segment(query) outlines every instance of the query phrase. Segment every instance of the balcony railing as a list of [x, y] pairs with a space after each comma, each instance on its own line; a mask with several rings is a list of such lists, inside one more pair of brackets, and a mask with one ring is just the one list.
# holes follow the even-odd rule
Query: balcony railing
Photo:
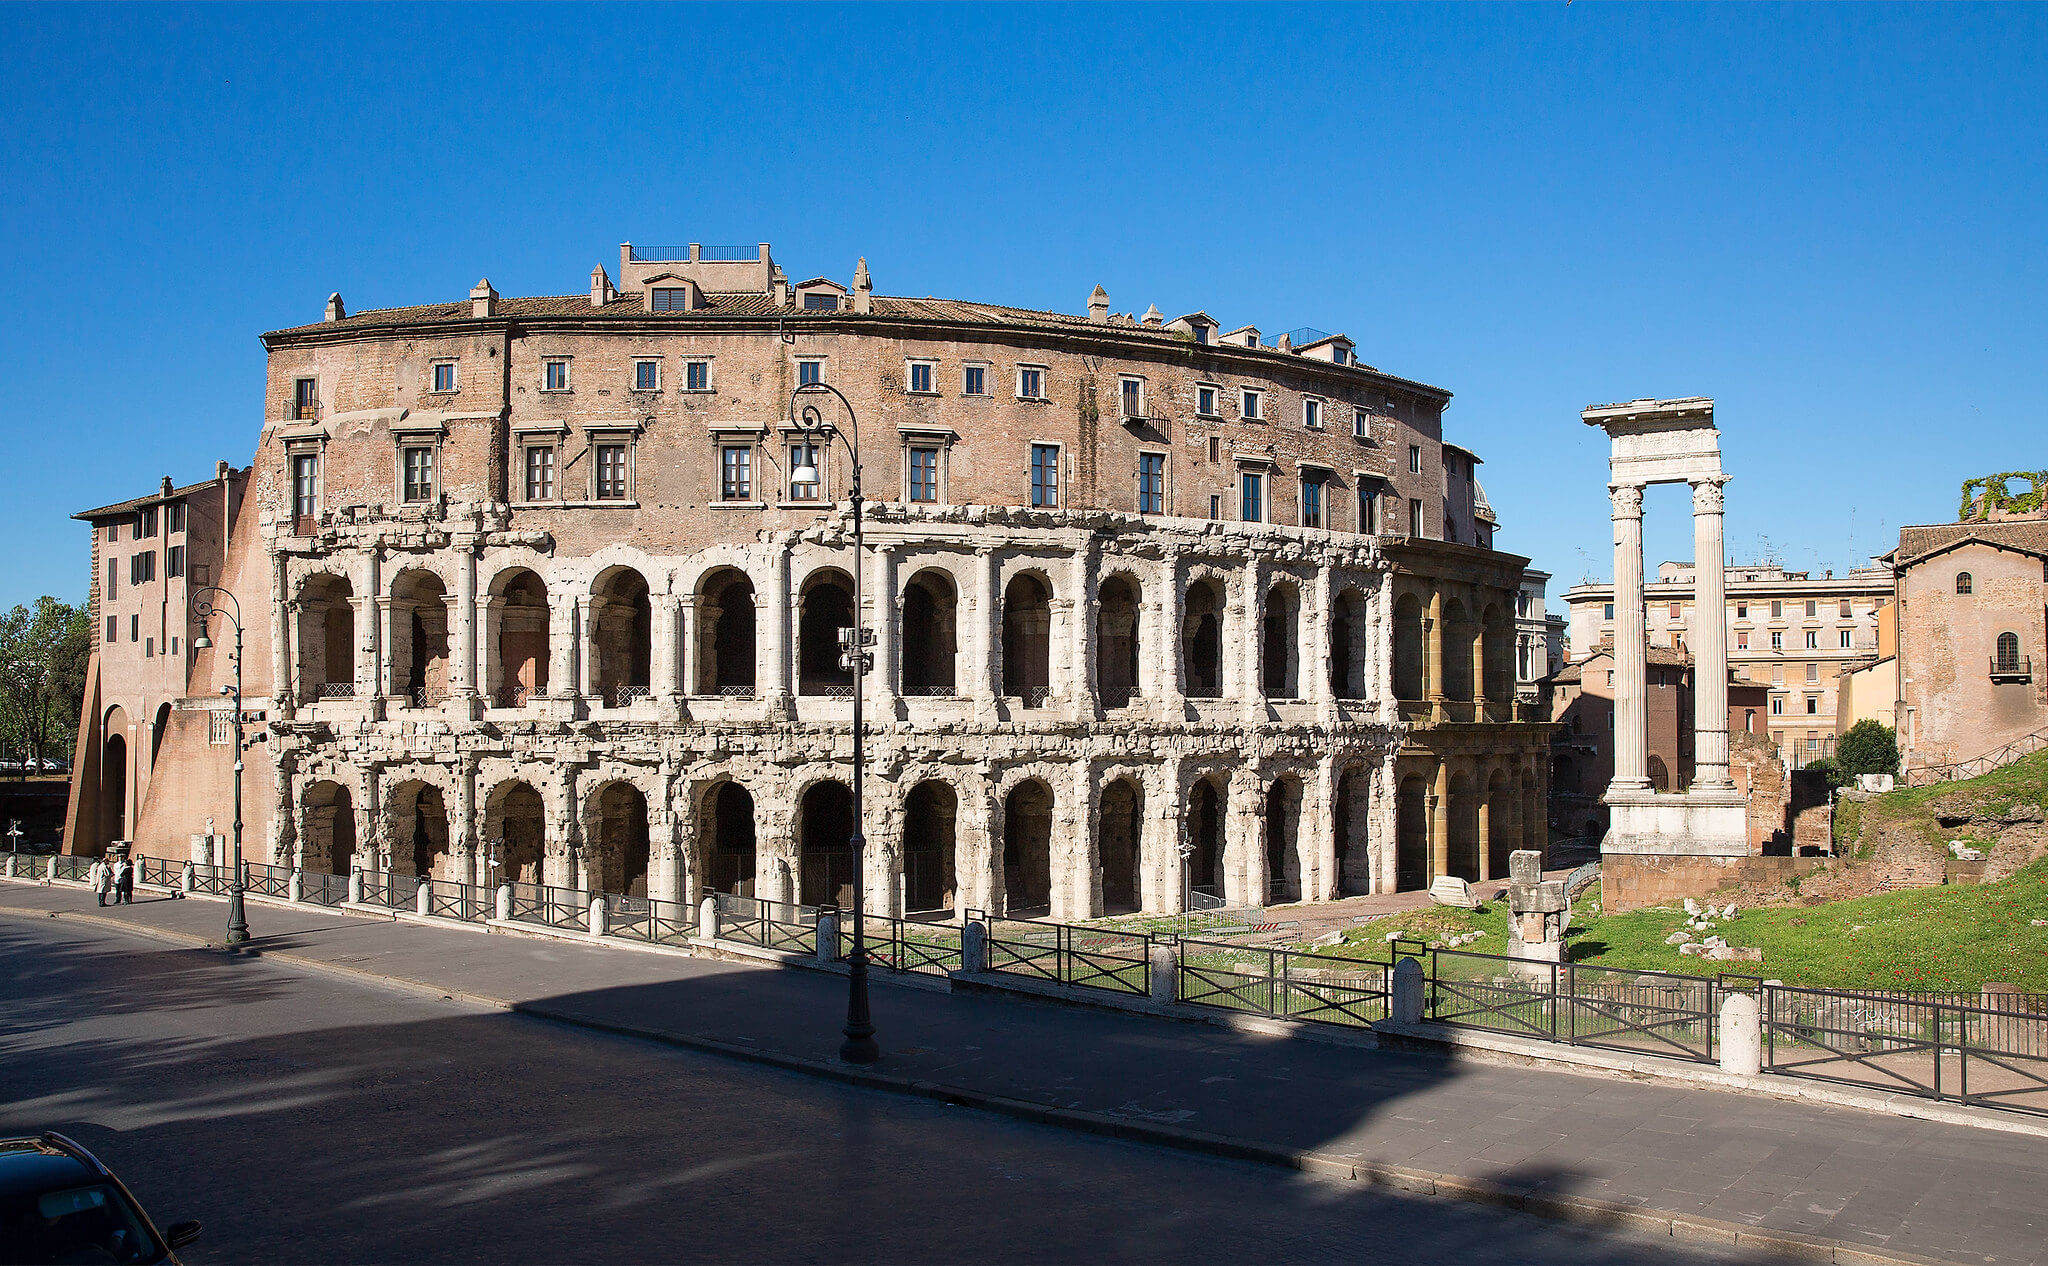
[[412, 707], [421, 709], [439, 706], [449, 696], [445, 687], [418, 687], [408, 691], [408, 699]]
[[495, 693], [494, 699], [496, 706], [503, 708], [525, 708], [536, 694], [531, 688], [523, 685], [500, 686]]
[[755, 697], [755, 687], [751, 685], [722, 685], [717, 687], [714, 693], [717, 697], [743, 699], [751, 699]]
[[615, 687], [605, 693], [605, 701], [608, 706], [615, 708], [626, 708], [637, 702], [651, 698], [651, 687], [644, 685], [624, 685]]
[[957, 691], [953, 685], [913, 685], [904, 687], [901, 692], [906, 697], [942, 698], [956, 697]]
[[1994, 656], [1989, 659], [1989, 675], [1993, 681], [2010, 682], [2023, 682], [2031, 680], [2031, 656]]
[[356, 690], [353, 682], [323, 682], [317, 688], [317, 697], [321, 700], [351, 700], [355, 698]]
[[321, 405], [317, 400], [305, 401], [294, 399], [288, 403], [286, 412], [288, 420], [299, 421], [317, 421], [321, 414]]

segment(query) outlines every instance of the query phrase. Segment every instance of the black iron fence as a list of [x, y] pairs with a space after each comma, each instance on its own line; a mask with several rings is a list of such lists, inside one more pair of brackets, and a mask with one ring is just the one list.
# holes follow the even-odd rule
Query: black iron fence
[[771, 950], [814, 955], [817, 950], [818, 907], [795, 903], [771, 901], [725, 893], [711, 893], [718, 916], [718, 934], [720, 938]]
[[302, 870], [300, 874], [300, 900], [306, 903], [331, 907], [343, 905], [349, 897], [349, 877]]
[[2036, 996], [1986, 993], [1967, 1003], [1766, 984], [1761, 997], [1765, 1070], [1915, 1096], [2048, 1115], [2048, 1010]]
[[607, 894], [608, 934], [626, 939], [638, 940], [653, 944], [685, 944], [697, 933], [697, 911], [692, 905], [659, 899]]
[[[1715, 1040], [1719, 1009], [1726, 987], [1718, 979], [1651, 972], [1637, 972], [1431, 948], [1416, 954], [1425, 967], [1425, 1020], [1565, 1043], [1707, 1062], [1716, 1061]], [[1396, 953], [1411, 952], [1397, 942]]]
[[465, 922], [483, 922], [493, 917], [495, 910], [495, 893], [493, 889], [459, 882], [436, 880], [428, 885], [429, 896], [428, 915], [453, 919]]
[[1277, 1017], [1363, 1027], [1388, 1017], [1392, 962], [1354, 959], [1272, 947], [1260, 947], [1181, 938], [1177, 942], [1176, 996], [1180, 1002]]
[[512, 920], [556, 929], [587, 930], [589, 894], [581, 891], [537, 884], [513, 883], [511, 887], [510, 916]]
[[244, 861], [244, 890], [251, 894], [283, 900], [289, 898], [291, 867]]
[[1139, 995], [1149, 994], [1151, 986], [1151, 935], [1034, 920], [991, 917], [972, 910], [967, 917], [982, 921], [987, 929], [987, 971], [1054, 983]]
[[[866, 915], [863, 923], [865, 951], [872, 966], [898, 973], [918, 972], [943, 975], [963, 968], [962, 929], [954, 923], [923, 922], [877, 915]], [[852, 926], [849, 912], [837, 912], [838, 958], [850, 958], [852, 947]]]
[[422, 881], [420, 877], [387, 872], [363, 872], [362, 899], [364, 904], [404, 911], [417, 910], [417, 891]]

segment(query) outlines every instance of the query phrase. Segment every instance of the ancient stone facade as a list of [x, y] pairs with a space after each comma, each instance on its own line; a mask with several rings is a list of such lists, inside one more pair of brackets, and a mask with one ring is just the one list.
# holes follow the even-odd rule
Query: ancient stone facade
[[[270, 335], [270, 404], [230, 579], [252, 619], [245, 669], [268, 729], [249, 821], [253, 853], [336, 873], [358, 866], [482, 882], [534, 882], [685, 900], [716, 890], [813, 903], [851, 897], [851, 674], [840, 664], [838, 632], [857, 620], [877, 635], [868, 706], [865, 887], [871, 909], [1039, 911], [1061, 918], [1180, 909], [1190, 887], [1239, 905], [1424, 886], [1438, 873], [1498, 874], [1512, 848], [1542, 846], [1546, 725], [1514, 703], [1514, 601], [1525, 560], [1473, 545], [1482, 527], [1444, 477], [1440, 415], [1447, 393], [1361, 366], [1341, 335], [1266, 342], [1207, 319], [1113, 318], [1098, 291], [1086, 318], [872, 294], [864, 264], [851, 287], [786, 281], [762, 247], [757, 260], [621, 258], [621, 290], [595, 269], [588, 299], [501, 299], [483, 282], [465, 303], [357, 314]], [[859, 444], [868, 550], [856, 559], [850, 535], [851, 445], [797, 430], [791, 392], [813, 381], [842, 391], [856, 418], [820, 390], [798, 396]], [[170, 804], [158, 816], [172, 844], [220, 805]], [[206, 694], [227, 670], [218, 648], [194, 663], [191, 692]], [[172, 760], [206, 762], [205, 746], [173, 736]]]

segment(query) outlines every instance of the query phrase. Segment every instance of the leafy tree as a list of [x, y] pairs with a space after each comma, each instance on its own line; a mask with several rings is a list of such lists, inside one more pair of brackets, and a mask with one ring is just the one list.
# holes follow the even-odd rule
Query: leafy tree
[[1830, 790], [1840, 790], [1854, 780], [1844, 770], [1838, 758], [1822, 758], [1806, 763], [1804, 769], [1823, 778]]
[[0, 748], [43, 760], [52, 751], [67, 752], [78, 723], [92, 647], [92, 630], [88, 611], [45, 595], [31, 607], [19, 605], [0, 615]]
[[1897, 774], [1900, 758], [1894, 729], [1870, 718], [1856, 722], [1837, 742], [1835, 759], [1849, 779], [1865, 774]]

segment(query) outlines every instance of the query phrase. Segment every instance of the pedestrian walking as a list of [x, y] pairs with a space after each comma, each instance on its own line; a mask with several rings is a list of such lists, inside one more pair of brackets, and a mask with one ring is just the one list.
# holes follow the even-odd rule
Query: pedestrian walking
[[96, 893], [99, 906], [104, 907], [113, 885], [112, 871], [104, 858], [96, 858], [88, 872], [89, 887]]
[[113, 864], [113, 882], [116, 904], [133, 904], [133, 887], [134, 869], [132, 861], [126, 856], [120, 856]]

